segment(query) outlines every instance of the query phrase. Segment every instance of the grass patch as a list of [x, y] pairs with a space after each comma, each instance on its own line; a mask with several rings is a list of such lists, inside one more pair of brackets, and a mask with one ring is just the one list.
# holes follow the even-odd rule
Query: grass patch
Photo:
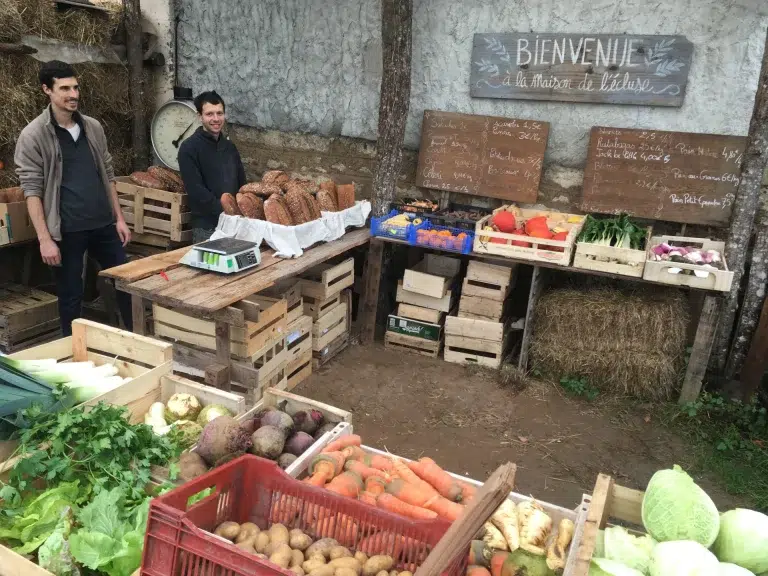
[[768, 512], [768, 411], [756, 398], [750, 403], [729, 400], [713, 394], [704, 393], [695, 401], [676, 409], [668, 421], [692, 441], [696, 469], [713, 474], [721, 480], [728, 493], [746, 498], [754, 508], [763, 512]]

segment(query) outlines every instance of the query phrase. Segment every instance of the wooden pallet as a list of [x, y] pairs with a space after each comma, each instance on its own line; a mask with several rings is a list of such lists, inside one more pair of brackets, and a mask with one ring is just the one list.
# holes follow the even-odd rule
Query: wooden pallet
[[439, 299], [443, 298], [451, 287], [461, 268], [461, 260], [454, 258], [433, 254], [427, 254], [415, 267], [405, 270], [402, 284], [404, 289], [408, 291]]
[[303, 295], [303, 303], [304, 315], [310, 316], [314, 320], [316, 321], [336, 306], [342, 300], [341, 293], [337, 293], [326, 299], [317, 299]]
[[385, 348], [387, 349], [412, 353], [435, 358], [439, 356], [441, 350], [443, 345], [443, 340], [433, 341], [411, 336], [396, 333], [388, 330], [385, 334]]
[[286, 369], [287, 373], [287, 386], [286, 390], [290, 391], [306, 379], [311, 376], [312, 372], [313, 358], [311, 349], [289, 363]]
[[[287, 301], [256, 294], [232, 305], [245, 312], [245, 321], [243, 325], [230, 325], [231, 353], [234, 358], [252, 360], [259, 355], [261, 350], [271, 342], [285, 337], [287, 330]], [[154, 334], [165, 339], [188, 344], [203, 349], [216, 350], [216, 334], [214, 321], [202, 319], [153, 303], [153, 312]]]
[[346, 302], [340, 302], [331, 310], [314, 323], [312, 327], [312, 347], [313, 351], [320, 351], [341, 335], [349, 332], [347, 322], [348, 306]]
[[490, 321], [448, 316], [445, 322], [445, 348], [444, 357], [445, 361], [463, 364], [477, 364], [493, 368], [500, 367], [506, 347], [508, 331], [503, 323]]
[[169, 192], [135, 185], [128, 177], [118, 177], [116, 181], [118, 196], [126, 222], [132, 230], [132, 240], [137, 243], [165, 247], [169, 247], [173, 244], [182, 245], [192, 243], [191, 216], [188, 206], [186, 194]]
[[464, 279], [462, 289], [462, 299], [466, 296], [504, 302], [514, 284], [514, 273], [516, 269], [515, 265], [508, 267], [489, 264], [475, 260], [468, 263], [467, 273]]
[[354, 258], [348, 258], [337, 264], [322, 264], [310, 270], [302, 275], [301, 286], [301, 290], [302, 296], [311, 298], [315, 301], [323, 301], [328, 299], [354, 284]]
[[0, 350], [6, 353], [22, 349], [24, 347], [49, 340], [60, 334], [58, 307], [58, 297], [45, 292], [13, 283], [0, 284]]

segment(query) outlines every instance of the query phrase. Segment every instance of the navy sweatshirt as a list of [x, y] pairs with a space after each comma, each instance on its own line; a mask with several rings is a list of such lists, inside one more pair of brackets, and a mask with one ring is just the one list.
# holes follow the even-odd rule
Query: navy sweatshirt
[[244, 169], [238, 150], [230, 140], [222, 134], [217, 140], [200, 126], [196, 132], [181, 144], [178, 155], [180, 170], [188, 198], [192, 217], [193, 228], [215, 229], [221, 212], [220, 196], [225, 193], [236, 194], [241, 186], [246, 183]]

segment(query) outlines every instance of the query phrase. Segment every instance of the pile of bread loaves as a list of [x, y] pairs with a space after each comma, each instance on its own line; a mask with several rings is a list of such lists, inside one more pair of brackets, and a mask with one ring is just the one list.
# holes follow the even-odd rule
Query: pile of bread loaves
[[177, 193], [185, 193], [183, 181], [178, 173], [170, 169], [159, 166], [150, 166], [146, 172], [135, 172], [130, 175], [131, 181], [138, 186]]
[[326, 180], [318, 184], [310, 180], [292, 179], [283, 171], [273, 170], [264, 173], [261, 182], [248, 183], [241, 188], [235, 197], [231, 194], [222, 194], [221, 205], [227, 215], [241, 215], [249, 218], [265, 220], [272, 223], [290, 226], [297, 225], [319, 219], [322, 211], [339, 211], [355, 206], [355, 184], [337, 185], [332, 180]]

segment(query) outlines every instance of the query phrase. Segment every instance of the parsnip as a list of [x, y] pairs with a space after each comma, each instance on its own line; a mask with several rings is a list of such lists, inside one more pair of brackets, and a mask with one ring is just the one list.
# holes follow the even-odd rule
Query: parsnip
[[530, 502], [524, 502], [518, 505], [518, 518], [520, 529], [520, 548], [536, 555], [545, 556], [547, 552], [545, 547], [547, 538], [551, 532], [552, 524], [552, 520], [534, 500]]
[[501, 531], [490, 521], [489, 521], [484, 524], [485, 533], [482, 540], [491, 548], [497, 550], [504, 551], [508, 549], [507, 543]]
[[514, 503], [507, 498], [492, 515], [490, 521], [502, 534], [507, 544], [508, 549], [512, 552], [518, 549], [520, 544], [519, 537], [518, 511]]
[[566, 561], [566, 553], [567, 549], [570, 544], [575, 528], [574, 524], [570, 519], [564, 518], [559, 522], [557, 534], [550, 544], [547, 553], [547, 557], [546, 561], [547, 565], [551, 570], [555, 571], [564, 569]]

